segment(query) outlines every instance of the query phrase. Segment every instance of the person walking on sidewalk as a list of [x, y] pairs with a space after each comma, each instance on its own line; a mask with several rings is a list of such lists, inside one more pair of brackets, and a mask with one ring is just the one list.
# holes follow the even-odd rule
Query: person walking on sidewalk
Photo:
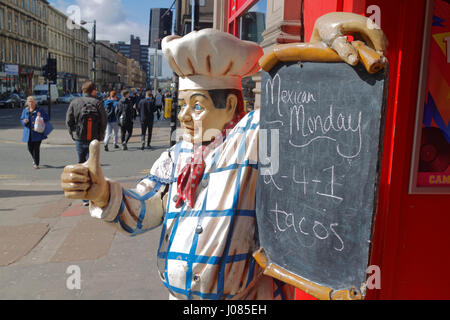
[[119, 128], [117, 122], [116, 111], [118, 100], [116, 91], [111, 91], [109, 98], [104, 102], [104, 105], [107, 117], [107, 121], [106, 136], [104, 142], [104, 150], [108, 152], [109, 151], [108, 146], [110, 139], [112, 134], [114, 134], [114, 148], [117, 149], [119, 148], [118, 143], [118, 132]]
[[122, 98], [119, 102], [116, 109], [116, 116], [119, 122], [119, 125], [121, 129], [121, 138], [122, 146], [124, 151], [128, 150], [127, 144], [132, 136], [133, 128], [133, 121], [135, 117], [135, 111], [132, 104], [128, 90], [124, 90], [122, 93]]
[[151, 150], [151, 143], [153, 126], [154, 120], [155, 102], [151, 91], [147, 91], [145, 99], [141, 99], [137, 107], [139, 113], [141, 125], [141, 133], [142, 131], [141, 141], [142, 143], [141, 150], [144, 150], [145, 146], [146, 132], [148, 130], [147, 148]]
[[82, 87], [83, 97], [73, 100], [69, 106], [66, 116], [66, 124], [70, 134], [75, 143], [78, 157], [78, 163], [85, 163], [89, 157], [89, 145], [91, 141], [96, 140], [102, 141], [105, 136], [105, 132], [107, 125], [107, 118], [105, 109], [102, 104], [102, 102], [97, 99], [97, 88], [94, 82], [86, 81]]
[[[49, 117], [47, 113], [42, 109], [38, 107], [36, 101], [34, 97], [31, 96], [27, 98], [27, 108], [23, 110], [22, 114], [20, 119], [24, 127], [22, 141], [28, 144], [28, 150], [32, 157], [33, 161], [33, 166], [35, 169], [39, 169], [40, 161], [40, 147], [43, 140], [47, 139], [48, 134], [54, 129], [49, 122]], [[40, 133], [34, 130], [37, 117], [41, 117], [44, 121], [45, 125], [45, 128], [44, 132]]]
[[157, 115], [159, 121], [161, 118], [161, 113], [163, 109], [164, 104], [164, 100], [163, 96], [161, 92], [161, 89], [158, 89], [157, 92], [158, 92], [155, 97], [155, 104], [157, 111]]

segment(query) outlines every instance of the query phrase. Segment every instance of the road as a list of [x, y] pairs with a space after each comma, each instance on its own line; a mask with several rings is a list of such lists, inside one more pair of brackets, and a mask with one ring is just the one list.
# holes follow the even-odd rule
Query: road
[[[156, 253], [159, 242], [160, 228], [135, 238], [129, 238], [113, 227], [90, 217], [86, 208], [81, 206], [81, 202], [65, 199], [60, 186], [60, 176], [65, 165], [76, 163], [77, 158], [74, 146], [65, 128], [64, 122], [67, 105], [54, 105], [52, 109], [52, 123], [55, 129], [41, 147], [41, 170], [34, 170], [26, 144], [20, 141], [23, 130], [19, 121], [21, 109], [0, 109], [0, 299], [68, 299], [98, 299], [102, 300], [115, 299], [167, 299], [168, 295], [159, 278], [156, 263]], [[148, 173], [153, 163], [169, 145], [169, 121], [156, 122], [154, 131], [153, 150], [140, 151], [140, 129], [135, 125], [134, 134], [129, 144], [129, 151], [115, 150], [101, 153], [101, 161], [105, 176], [119, 181], [127, 188], [135, 187], [137, 181]], [[70, 286], [72, 278], [79, 275], [80, 286]]]

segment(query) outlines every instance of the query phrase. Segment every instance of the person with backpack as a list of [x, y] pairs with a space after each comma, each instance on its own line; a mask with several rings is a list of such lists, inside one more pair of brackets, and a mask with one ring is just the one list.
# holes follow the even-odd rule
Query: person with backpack
[[118, 132], [119, 128], [117, 122], [116, 111], [118, 100], [116, 91], [111, 91], [109, 98], [105, 100], [104, 105], [107, 117], [107, 121], [106, 136], [104, 142], [104, 149], [107, 153], [109, 150], [108, 145], [112, 134], [114, 134], [114, 148], [117, 149], [119, 148], [118, 143]]
[[122, 98], [117, 105], [116, 112], [116, 116], [119, 122], [119, 125], [121, 129], [121, 137], [122, 147], [124, 151], [128, 150], [127, 144], [129, 140], [132, 136], [133, 128], [133, 121], [135, 117], [135, 110], [131, 101], [129, 91], [124, 89], [122, 92]]
[[73, 100], [69, 106], [66, 116], [66, 123], [70, 134], [75, 143], [78, 157], [78, 163], [83, 163], [87, 161], [89, 157], [89, 145], [92, 140], [104, 140], [105, 132], [107, 125], [107, 118], [105, 109], [102, 104], [97, 98], [97, 88], [94, 82], [88, 81], [83, 84], [82, 88], [83, 96]]
[[145, 150], [146, 131], [148, 131], [147, 149], [151, 149], [151, 144], [152, 134], [154, 119], [154, 112], [156, 111], [155, 102], [151, 91], [147, 91], [145, 98], [140, 100], [137, 109], [139, 113], [141, 125], [141, 133], [142, 131], [141, 141], [142, 143], [141, 150]]

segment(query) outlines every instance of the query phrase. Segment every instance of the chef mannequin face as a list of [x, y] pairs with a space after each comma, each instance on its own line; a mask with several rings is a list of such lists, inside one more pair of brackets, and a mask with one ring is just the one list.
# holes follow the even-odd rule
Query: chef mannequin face
[[184, 132], [183, 139], [188, 142], [194, 143], [209, 142], [222, 131], [226, 124], [230, 122], [234, 118], [238, 100], [235, 94], [229, 94], [227, 98], [224, 106], [216, 107], [208, 91], [206, 90], [183, 90], [179, 92], [179, 105], [181, 108], [178, 118], [181, 122], [181, 126]]

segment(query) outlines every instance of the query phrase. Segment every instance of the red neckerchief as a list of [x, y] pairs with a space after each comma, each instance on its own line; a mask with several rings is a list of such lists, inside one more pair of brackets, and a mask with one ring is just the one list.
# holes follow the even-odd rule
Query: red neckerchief
[[198, 144], [194, 144], [193, 151], [193, 155], [189, 163], [184, 167], [177, 180], [178, 187], [177, 188], [177, 195], [176, 208], [180, 208], [185, 203], [192, 208], [193, 208], [195, 200], [195, 193], [198, 186], [203, 177], [205, 166], [204, 158], [206, 158], [210, 152], [219, 146], [226, 139], [227, 131], [233, 129], [238, 122], [243, 118], [243, 114], [237, 116], [225, 126], [220, 135], [214, 138], [208, 145]]

